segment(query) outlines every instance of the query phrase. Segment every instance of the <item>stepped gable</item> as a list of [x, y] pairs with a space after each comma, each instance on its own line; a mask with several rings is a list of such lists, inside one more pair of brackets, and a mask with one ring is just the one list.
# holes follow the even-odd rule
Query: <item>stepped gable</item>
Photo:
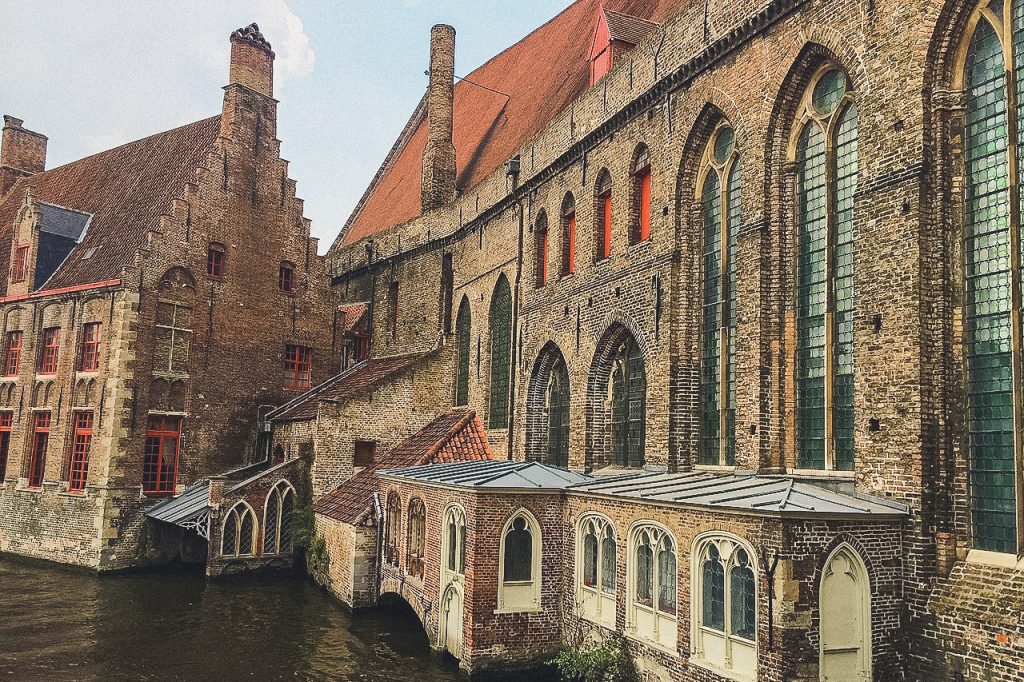
[[377, 385], [393, 375], [417, 363], [427, 353], [415, 353], [389, 357], [368, 359], [339, 374], [268, 414], [268, 419], [275, 421], [298, 421], [315, 418], [317, 414], [317, 406], [320, 401], [339, 401]]
[[364, 469], [316, 502], [313, 509], [316, 513], [352, 525], [358, 525], [370, 520], [372, 511], [371, 496], [380, 489], [379, 475], [382, 470], [436, 463], [491, 460], [493, 457], [482, 422], [474, 410], [457, 409], [437, 417], [418, 432], [401, 442], [375, 464]]
[[[0, 263], [9, 263], [13, 224], [27, 192], [32, 188], [37, 201], [92, 215], [82, 243], [77, 244], [47, 282], [47, 288], [52, 289], [118, 279], [124, 267], [132, 263], [139, 249], [144, 247], [146, 231], [159, 229], [160, 215], [171, 213], [171, 200], [184, 194], [185, 184], [196, 180], [196, 171], [204, 162], [220, 131], [220, 116], [215, 116], [105, 151], [19, 180], [0, 201]], [[0, 280], [0, 295], [6, 295], [6, 277]], [[81, 258], [87, 251], [92, 253], [88, 259]]]
[[[454, 124], [453, 139], [457, 154], [457, 190], [463, 194], [475, 187], [542, 130], [590, 85], [588, 56], [601, 8], [631, 19], [618, 24], [633, 37], [649, 21], [660, 23], [690, 4], [693, 0], [577, 0], [560, 14], [464, 77], [468, 80], [511, 96], [507, 98], [461, 80], [456, 82], [454, 93]], [[421, 161], [426, 142], [426, 105], [421, 102], [333, 245], [333, 251], [420, 215]]]

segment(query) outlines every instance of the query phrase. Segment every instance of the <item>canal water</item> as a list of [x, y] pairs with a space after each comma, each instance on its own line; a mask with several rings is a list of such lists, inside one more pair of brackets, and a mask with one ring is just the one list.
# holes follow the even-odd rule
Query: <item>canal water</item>
[[208, 581], [200, 571], [176, 568], [150, 572], [100, 577], [92, 574], [0, 556], [0, 680], [102, 680], [106, 681], [137, 680], [354, 680], [370, 682], [447, 682], [463, 679], [452, 664], [435, 656], [413, 614], [394, 609], [351, 613], [311, 583], [296, 575], [252, 575]]

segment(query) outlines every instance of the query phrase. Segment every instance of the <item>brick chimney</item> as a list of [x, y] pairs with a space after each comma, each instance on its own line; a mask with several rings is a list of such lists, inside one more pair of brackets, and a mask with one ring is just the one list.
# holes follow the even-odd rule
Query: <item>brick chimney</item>
[[449, 25], [438, 24], [431, 29], [431, 41], [428, 98], [428, 136], [422, 162], [421, 189], [421, 210], [426, 211], [449, 203], [454, 199], [456, 174], [456, 153], [453, 142], [454, 70], [455, 29]]
[[273, 66], [275, 55], [269, 42], [265, 39], [255, 22], [248, 26], [235, 31], [230, 35], [231, 48], [229, 82], [233, 84], [240, 84], [268, 97], [273, 97]]
[[6, 194], [19, 178], [41, 172], [45, 169], [47, 136], [22, 128], [23, 120], [4, 114], [4, 125], [0, 142], [0, 197]]

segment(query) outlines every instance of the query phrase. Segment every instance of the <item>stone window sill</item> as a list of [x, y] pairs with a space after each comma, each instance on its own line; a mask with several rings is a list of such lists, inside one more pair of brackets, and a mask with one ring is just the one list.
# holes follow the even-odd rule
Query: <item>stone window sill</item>
[[740, 682], [752, 682], [757, 678], [753, 675], [745, 674], [741, 672], [720, 667], [699, 657], [699, 654], [693, 654], [689, 659], [689, 663], [697, 667], [711, 672], [721, 677]]
[[522, 608], [507, 607], [495, 609], [493, 613], [497, 615], [521, 614], [526, 613], [541, 613], [545, 610], [540, 607], [524, 607]]
[[826, 478], [855, 479], [855, 471], [820, 469], [812, 469], [786, 468], [787, 474], [798, 477], [811, 478]]
[[996, 552], [977, 549], [971, 549], [967, 555], [967, 563], [977, 565], [1003, 568], [1020, 571], [1024, 571], [1024, 557], [1019, 557], [1014, 554]]
[[626, 637], [630, 640], [635, 642], [641, 645], [670, 655], [674, 657], [679, 655], [677, 650], [674, 648], [667, 647], [656, 641], [646, 636], [639, 634], [634, 627], [628, 626], [626, 632]]

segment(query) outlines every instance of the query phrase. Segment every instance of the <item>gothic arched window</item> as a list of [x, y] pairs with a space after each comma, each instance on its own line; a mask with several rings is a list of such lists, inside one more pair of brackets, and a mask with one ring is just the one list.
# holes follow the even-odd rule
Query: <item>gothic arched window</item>
[[645, 241], [651, 237], [651, 168], [650, 151], [646, 145], [640, 144], [635, 152], [632, 173], [633, 186], [632, 207], [632, 223], [630, 233], [630, 243], [634, 244]]
[[612, 464], [630, 467], [643, 467], [644, 459], [646, 381], [643, 359], [640, 349], [632, 337], [627, 337], [619, 346], [613, 356], [609, 384], [609, 395], [611, 403], [612, 457]]
[[702, 285], [700, 423], [699, 463], [707, 465], [735, 465], [735, 384], [736, 274], [735, 255], [737, 238], [741, 222], [741, 170], [733, 129], [723, 121], [714, 132], [706, 150], [703, 163], [704, 177], [699, 196], [702, 216]]
[[546, 214], [542, 209], [536, 218], [534, 229], [535, 253], [535, 286], [539, 288], [544, 286], [547, 280], [548, 268], [549, 237]]
[[627, 571], [629, 578], [629, 589], [627, 595], [627, 627], [638, 636], [674, 649], [676, 645], [677, 579], [676, 551], [674, 538], [664, 527], [650, 523], [643, 523], [633, 528], [630, 534], [629, 564]]
[[421, 499], [417, 497], [409, 502], [406, 555], [406, 572], [421, 579], [424, 577], [425, 563], [426, 523], [425, 508]]
[[489, 312], [490, 350], [490, 383], [488, 423], [489, 428], [504, 429], [508, 427], [509, 388], [510, 374], [510, 361], [512, 338], [512, 299], [508, 280], [501, 274], [493, 292]]
[[601, 260], [609, 258], [611, 253], [612, 229], [612, 198], [611, 175], [607, 169], [603, 169], [599, 172], [595, 186], [595, 260]]
[[399, 495], [392, 490], [387, 496], [384, 547], [384, 558], [387, 563], [393, 566], [399, 566], [399, 545], [401, 514]]
[[796, 460], [798, 468], [852, 470], [854, 466], [853, 326], [854, 304], [854, 227], [853, 204], [858, 172], [858, 128], [857, 111], [845, 72], [831, 64], [821, 67], [812, 78], [797, 113], [795, 136], [795, 158], [797, 170], [796, 205], [796, 338], [795, 358]]
[[454, 402], [455, 406], [464, 406], [468, 404], [469, 379], [469, 369], [471, 349], [471, 314], [468, 298], [464, 296], [460, 304], [456, 321], [456, 340], [457, 360]]
[[540, 529], [534, 517], [528, 511], [520, 510], [508, 521], [503, 529], [500, 542], [499, 611], [511, 611], [536, 608], [540, 606], [540, 566], [541, 544]]
[[252, 509], [244, 502], [239, 502], [229, 510], [224, 520], [221, 541], [221, 555], [226, 557], [237, 556], [250, 556], [254, 554], [256, 526], [255, 515]]
[[293, 538], [292, 531], [292, 518], [294, 509], [295, 495], [293, 488], [287, 481], [281, 481], [269, 492], [265, 504], [263, 554], [283, 554], [291, 551]]
[[732, 536], [713, 536], [697, 540], [692, 557], [695, 580], [694, 609], [695, 655], [720, 669], [735, 671], [744, 674], [753, 674], [756, 670], [757, 584], [752, 549]]
[[548, 422], [547, 431], [547, 463], [557, 466], [568, 467], [569, 415], [569, 385], [567, 369], [563, 360], [559, 357], [552, 368], [545, 396], [545, 404]]
[[567, 193], [563, 200], [560, 212], [561, 232], [561, 276], [573, 274], [575, 267], [576, 218], [576, 207], [574, 198], [571, 193]]

